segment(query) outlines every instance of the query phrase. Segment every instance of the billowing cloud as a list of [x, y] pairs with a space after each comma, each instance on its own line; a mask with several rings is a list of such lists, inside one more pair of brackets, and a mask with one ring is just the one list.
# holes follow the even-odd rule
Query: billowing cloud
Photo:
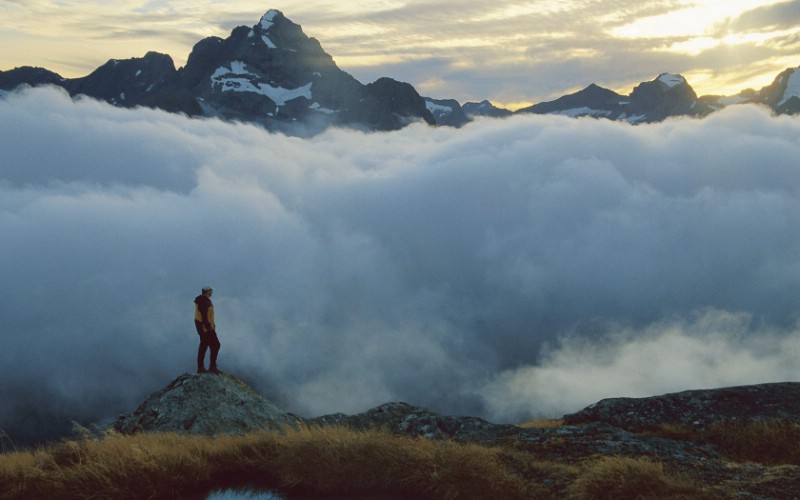
[[737, 314], [716, 310], [706, 310], [682, 319], [675, 318], [654, 323], [643, 329], [611, 328], [608, 334], [595, 339], [580, 336], [564, 337], [555, 345], [544, 349], [540, 363], [505, 370], [482, 389], [491, 414], [520, 419], [538, 415], [548, 417], [562, 414], [564, 408], [582, 408], [605, 397], [643, 397], [675, 391], [798, 379], [797, 359], [800, 354], [800, 330], [795, 326], [786, 329], [752, 328], [753, 317], [748, 314]]
[[506, 421], [568, 412], [606, 396], [650, 394], [669, 390], [797, 378], [800, 370], [790, 362], [800, 293], [800, 217], [799, 120], [755, 107], [734, 107], [701, 120], [684, 119], [637, 127], [608, 121], [528, 116], [474, 122], [459, 130], [413, 125], [397, 132], [368, 134], [336, 129], [306, 140], [270, 134], [254, 126], [193, 119], [152, 110], [122, 110], [89, 100], [74, 101], [55, 89], [33, 89], [0, 99], [0, 277], [5, 291], [0, 306], [3, 328], [0, 427], [19, 440], [65, 431], [71, 418], [85, 424], [126, 412], [180, 373], [193, 370], [197, 339], [192, 322], [193, 298], [207, 282], [215, 285], [222, 368], [249, 381], [288, 410], [304, 415], [361, 411], [390, 400], [403, 400], [445, 413], [468, 413]]

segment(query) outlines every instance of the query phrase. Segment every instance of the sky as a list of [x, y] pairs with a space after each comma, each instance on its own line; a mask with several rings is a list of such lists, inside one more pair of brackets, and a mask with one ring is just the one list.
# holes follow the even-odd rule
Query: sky
[[612, 121], [533, 115], [477, 120], [459, 129], [414, 124], [390, 134], [331, 129], [308, 139], [271, 134], [254, 125], [190, 118], [153, 109], [122, 109], [82, 97], [74, 101], [59, 88], [37, 88], [0, 95], [0, 247], [1, 317], [0, 444], [19, 443], [69, 432], [72, 420], [88, 426], [130, 411], [182, 373], [194, 371], [198, 338], [193, 325], [193, 299], [204, 285], [213, 285], [222, 370], [244, 379], [285, 410], [309, 417], [339, 412], [358, 413], [391, 401], [406, 401], [446, 415], [475, 415], [500, 423], [558, 417], [605, 398], [647, 396], [683, 390], [800, 379], [800, 168], [800, 119], [749, 105], [730, 107], [702, 119], [677, 118], [636, 127]]
[[67, 77], [84, 76], [110, 59], [141, 57], [149, 50], [170, 54], [178, 67], [183, 66], [194, 43], [208, 36], [227, 37], [234, 26], [254, 26], [268, 9], [276, 8], [302, 27], [307, 35], [317, 38], [341, 68], [366, 84], [385, 76], [413, 84], [423, 96], [477, 102], [487, 98], [497, 105], [513, 109], [555, 98], [593, 83], [628, 95], [639, 82], [650, 81], [662, 72], [681, 73], [699, 94], [733, 95], [747, 88], [759, 89], [771, 83], [781, 70], [800, 66], [800, 0], [580, 0], [507, 0], [496, 2], [465, 0], [345, 2], [328, 0], [293, 1], [217, 0], [162, 0], [109, 2], [97, 0], [0, 0], [0, 70], [26, 65], [44, 67]]

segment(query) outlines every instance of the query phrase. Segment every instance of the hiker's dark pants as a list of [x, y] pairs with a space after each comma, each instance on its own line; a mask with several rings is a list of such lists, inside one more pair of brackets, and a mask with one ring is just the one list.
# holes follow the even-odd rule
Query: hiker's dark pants
[[209, 329], [209, 331], [204, 331], [202, 323], [198, 321], [195, 321], [195, 325], [200, 338], [200, 342], [198, 350], [197, 362], [198, 368], [204, 367], [204, 360], [206, 351], [210, 349], [210, 366], [215, 368], [217, 360], [217, 356], [221, 346], [216, 333], [214, 329]]

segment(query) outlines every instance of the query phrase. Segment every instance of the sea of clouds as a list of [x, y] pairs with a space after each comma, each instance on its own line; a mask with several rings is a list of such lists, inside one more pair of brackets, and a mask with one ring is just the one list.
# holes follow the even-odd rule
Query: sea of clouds
[[685, 389], [800, 379], [800, 118], [776, 117], [758, 106], [735, 106], [702, 120], [679, 119], [641, 127], [601, 120], [538, 116], [476, 121], [459, 130], [413, 125], [392, 134], [331, 130], [307, 140], [270, 133], [255, 126], [194, 119], [149, 109], [124, 110], [84, 98], [74, 101], [57, 89], [28, 89], [0, 99], [0, 312], [1, 324], [0, 429], [19, 442], [67, 433], [73, 420], [86, 425], [132, 411], [146, 396], [195, 366], [197, 339], [192, 320], [193, 299], [203, 285], [213, 284], [222, 369], [245, 379], [285, 409], [308, 417], [337, 412], [356, 413], [395, 399], [426, 406], [442, 414], [472, 414], [499, 422], [558, 416], [611, 396], [644, 396]]

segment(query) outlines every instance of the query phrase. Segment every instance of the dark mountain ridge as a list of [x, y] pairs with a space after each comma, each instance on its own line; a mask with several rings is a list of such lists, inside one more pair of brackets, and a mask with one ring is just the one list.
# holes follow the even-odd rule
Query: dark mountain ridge
[[170, 56], [149, 51], [143, 58], [111, 60], [85, 77], [68, 79], [42, 68], [23, 67], [0, 73], [0, 90], [11, 90], [21, 85], [58, 85], [74, 96], [82, 94], [122, 107], [146, 106], [194, 116], [203, 116], [257, 123], [269, 129], [300, 135], [312, 134], [334, 124], [369, 130], [396, 130], [413, 121], [435, 123], [422, 98], [411, 85], [387, 78], [365, 85], [337, 67], [332, 57], [324, 51], [318, 41], [305, 35], [300, 26], [287, 19], [280, 11], [270, 9], [253, 28], [241, 26], [234, 29], [228, 38], [210, 37], [199, 41], [193, 48], [184, 67], [176, 69]]
[[252, 27], [240, 26], [232, 30], [229, 38], [208, 37], [195, 44], [184, 67], [176, 69], [171, 56], [149, 51], [144, 57], [109, 61], [87, 76], [68, 79], [44, 68], [22, 67], [0, 72], [0, 91], [9, 91], [21, 85], [54, 85], [64, 88], [71, 96], [84, 95], [122, 107], [146, 106], [189, 115], [256, 123], [268, 129], [295, 135], [313, 135], [330, 126], [342, 126], [373, 131], [396, 130], [414, 122], [460, 127], [476, 117], [505, 117], [514, 114], [556, 114], [577, 117], [587, 116], [628, 122], [634, 124], [656, 122], [675, 116], [702, 117], [728, 105], [750, 103], [766, 105], [779, 114], [800, 113], [800, 72], [791, 68], [780, 73], [771, 85], [758, 91], [746, 90], [735, 96], [698, 96], [683, 76], [664, 72], [653, 80], [638, 84], [628, 97], [592, 83], [583, 90], [512, 112], [495, 106], [488, 101], [460, 104], [454, 99], [423, 98], [412, 85], [386, 77], [365, 85], [340, 69], [315, 38], [306, 36], [301, 27], [276, 10], [270, 10]]

